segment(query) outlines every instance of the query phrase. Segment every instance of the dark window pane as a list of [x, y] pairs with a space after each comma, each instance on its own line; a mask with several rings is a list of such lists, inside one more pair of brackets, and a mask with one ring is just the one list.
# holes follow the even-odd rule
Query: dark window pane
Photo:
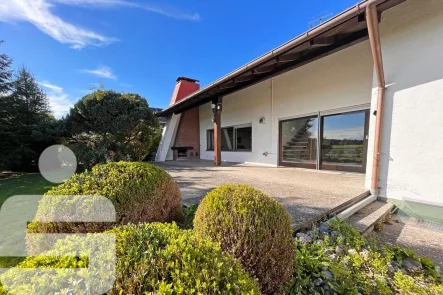
[[317, 145], [318, 123], [318, 117], [309, 117], [307, 118], [299, 118], [283, 122], [282, 123], [282, 159], [284, 162], [303, 163], [315, 164], [317, 157]]
[[232, 151], [234, 150], [233, 141], [233, 127], [228, 127], [230, 128], [222, 128], [221, 131], [222, 135], [221, 150], [224, 151]]
[[213, 143], [214, 135], [214, 131], [212, 130], [208, 130], [207, 133], [207, 150], [213, 150], [214, 148], [214, 141]]
[[365, 112], [360, 112], [358, 113], [353, 113], [336, 115], [323, 117], [322, 157], [322, 163], [327, 164], [334, 164], [358, 166], [362, 166], [363, 161], [364, 141]]
[[252, 127], [245, 127], [243, 128], [237, 128], [236, 131], [236, 150], [251, 150], [252, 148]]

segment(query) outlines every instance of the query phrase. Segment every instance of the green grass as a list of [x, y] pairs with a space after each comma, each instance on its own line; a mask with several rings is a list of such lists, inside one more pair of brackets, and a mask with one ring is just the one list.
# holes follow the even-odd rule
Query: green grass
[[[41, 195], [45, 193], [56, 184], [50, 182], [43, 178], [38, 172], [34, 174], [29, 174], [14, 176], [10, 177], [6, 179], [0, 179], [0, 207], [10, 197], [16, 195]], [[0, 268], [5, 268], [12, 267], [24, 260], [24, 257], [0, 257]]]
[[45, 179], [38, 173], [33, 174], [27, 174], [18, 176], [14, 176], [6, 179], [0, 179], [0, 206], [10, 197], [16, 195], [38, 195], [46, 193], [49, 189], [56, 185], [56, 184], [50, 182]]

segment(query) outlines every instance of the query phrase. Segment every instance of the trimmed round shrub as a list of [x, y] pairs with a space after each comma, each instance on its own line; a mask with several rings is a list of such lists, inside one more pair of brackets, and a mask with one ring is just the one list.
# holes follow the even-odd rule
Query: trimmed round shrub
[[[116, 240], [116, 279], [111, 290], [107, 294], [239, 294], [260, 294], [257, 284], [242, 268], [238, 261], [222, 251], [219, 245], [207, 239], [197, 239], [192, 230], [180, 230], [176, 224], [151, 223], [145, 224], [119, 226], [105, 233], [114, 233]], [[83, 294], [84, 289], [93, 290], [100, 290], [100, 284], [109, 280], [109, 258], [107, 251], [99, 251], [100, 271], [94, 272], [94, 280], [87, 276], [86, 267], [91, 267], [92, 259], [86, 257], [98, 250], [100, 238], [88, 233], [87, 238], [80, 242], [81, 246], [88, 245], [88, 250], [79, 252], [79, 238], [72, 236], [57, 242], [54, 249], [41, 256], [29, 258], [17, 266], [19, 269], [12, 269], [0, 276], [4, 285], [16, 283], [15, 289], [9, 292], [20, 294], [71, 294]], [[41, 273], [27, 277], [19, 268], [82, 268], [86, 271], [80, 271], [74, 279], [64, 276], [59, 272], [57, 276], [51, 276]], [[61, 291], [54, 286], [65, 286]], [[60, 258], [60, 251], [65, 255]], [[19, 282], [27, 282], [20, 286]], [[5, 294], [4, 288], [0, 294]]]
[[229, 253], [240, 261], [243, 266], [253, 277], [258, 278], [262, 293], [283, 293], [288, 286], [293, 270], [295, 255], [295, 242], [292, 235], [292, 229], [290, 217], [284, 209], [278, 202], [252, 187], [244, 185], [222, 185], [209, 192], [198, 207], [194, 221], [194, 229], [198, 237], [203, 238], [209, 237], [214, 241], [219, 242], [223, 250]]
[[[87, 171], [75, 175], [64, 183], [48, 191], [40, 202], [38, 208], [35, 221], [28, 225], [28, 233], [77, 233], [100, 232], [107, 230], [118, 224], [146, 222], [164, 222], [179, 221], [182, 216], [182, 207], [180, 190], [177, 184], [163, 169], [150, 164], [138, 162], [112, 162], [93, 167], [91, 171]], [[60, 220], [60, 209], [68, 208], [66, 214], [78, 214], [77, 207], [84, 212], [90, 210], [100, 211], [94, 202], [96, 196], [105, 197], [111, 201], [115, 208], [116, 223], [57, 222], [51, 220]], [[39, 247], [40, 237], [28, 235], [28, 252], [39, 254], [33, 250], [46, 249]], [[91, 198], [89, 203], [82, 201], [85, 195]], [[75, 216], [71, 220], [76, 221]], [[63, 196], [73, 196], [68, 198]]]

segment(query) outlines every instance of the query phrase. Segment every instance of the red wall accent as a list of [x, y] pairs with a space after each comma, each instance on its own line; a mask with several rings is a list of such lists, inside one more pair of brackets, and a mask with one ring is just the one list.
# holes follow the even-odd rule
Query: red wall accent
[[[182, 113], [178, 127], [173, 147], [193, 147], [193, 150], [188, 150], [188, 158], [200, 158], [200, 144], [199, 113], [199, 106]], [[176, 85], [172, 96], [170, 105], [174, 104], [178, 102], [187, 96], [196, 91], [200, 89], [200, 85], [197, 83], [184, 80], [179, 80]]]

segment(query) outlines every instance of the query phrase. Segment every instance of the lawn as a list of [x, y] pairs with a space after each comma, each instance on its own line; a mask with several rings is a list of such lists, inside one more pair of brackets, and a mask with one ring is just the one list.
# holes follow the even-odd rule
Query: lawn
[[[43, 194], [56, 184], [50, 182], [43, 178], [38, 172], [34, 174], [27, 174], [18, 176], [14, 176], [6, 179], [0, 179], [0, 206], [10, 197], [16, 195], [39, 195]], [[0, 257], [0, 267], [10, 267], [14, 266], [25, 258], [19, 257]]]
[[42, 177], [38, 172], [34, 174], [28, 174], [19, 176], [15, 176], [5, 179], [0, 179], [0, 207], [4, 202], [5, 200], [14, 195], [36, 195], [43, 194], [56, 184], [48, 181]]

